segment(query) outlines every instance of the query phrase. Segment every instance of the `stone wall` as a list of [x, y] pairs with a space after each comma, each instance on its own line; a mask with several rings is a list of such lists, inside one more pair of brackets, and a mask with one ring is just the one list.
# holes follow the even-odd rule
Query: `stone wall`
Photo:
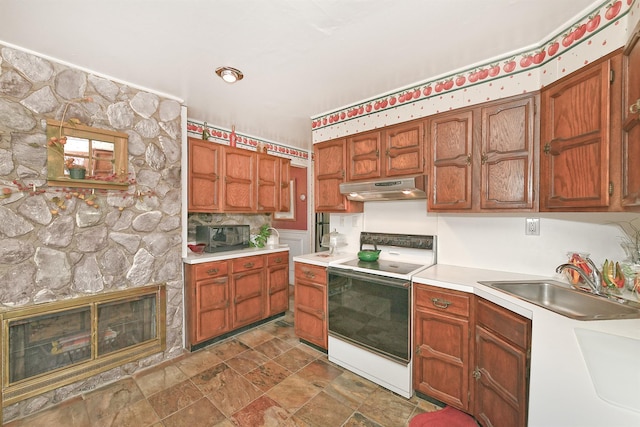
[[[183, 316], [181, 242], [181, 191], [180, 171], [181, 149], [181, 106], [178, 102], [4, 46], [0, 45], [0, 309], [62, 299], [161, 282], [167, 283], [167, 348], [165, 353], [125, 365], [89, 379], [4, 408], [3, 417], [5, 422], [25, 415], [179, 354], [182, 349]], [[91, 205], [60, 188], [48, 187], [46, 182], [47, 160], [45, 119], [61, 120], [66, 107], [65, 119], [76, 118], [86, 125], [128, 133], [128, 164], [130, 177], [136, 181], [125, 191], [95, 191], [96, 198]], [[63, 210], [55, 201], [67, 194]], [[90, 98], [90, 102], [75, 102], [81, 98]]]

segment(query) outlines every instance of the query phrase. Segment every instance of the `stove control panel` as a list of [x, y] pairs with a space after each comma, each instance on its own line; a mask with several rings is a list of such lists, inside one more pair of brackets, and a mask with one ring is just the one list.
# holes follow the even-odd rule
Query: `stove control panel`
[[416, 235], [398, 234], [384, 233], [362, 232], [360, 234], [360, 247], [364, 244], [379, 246], [392, 246], [417, 249], [434, 250], [436, 237], [432, 235]]

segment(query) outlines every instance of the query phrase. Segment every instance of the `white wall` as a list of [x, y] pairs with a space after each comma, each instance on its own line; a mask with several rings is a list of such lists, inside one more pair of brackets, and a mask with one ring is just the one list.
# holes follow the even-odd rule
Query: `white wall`
[[[570, 251], [588, 252], [598, 267], [606, 258], [621, 261], [626, 257], [620, 245], [622, 231], [614, 222], [640, 218], [639, 214], [612, 214], [602, 213], [588, 214], [574, 213], [552, 214], [537, 213], [525, 214], [438, 214], [426, 211], [426, 200], [412, 201], [366, 202], [363, 214], [331, 214], [331, 229], [346, 234], [349, 245], [341, 251], [355, 253], [358, 249], [360, 231], [383, 232], [406, 234], [436, 234], [438, 244], [438, 263], [444, 264], [554, 276], [556, 266], [566, 261], [566, 253]], [[540, 218], [540, 236], [525, 236], [525, 221], [527, 217]]]

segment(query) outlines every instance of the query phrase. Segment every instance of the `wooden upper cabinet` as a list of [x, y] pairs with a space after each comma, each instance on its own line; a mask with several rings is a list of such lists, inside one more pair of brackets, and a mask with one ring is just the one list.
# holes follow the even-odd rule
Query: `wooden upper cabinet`
[[623, 207], [640, 206], [640, 22], [636, 28], [624, 52], [623, 61], [624, 72], [623, 81], [622, 125], [623, 130], [622, 143], [622, 203]]
[[363, 203], [350, 201], [339, 192], [339, 184], [345, 182], [347, 161], [345, 138], [316, 144], [314, 145], [315, 209], [318, 212], [362, 212], [363, 207]]
[[290, 211], [291, 203], [296, 203], [291, 200], [291, 180], [290, 171], [291, 159], [279, 158], [279, 192], [278, 203], [276, 211], [283, 212]]
[[254, 152], [237, 148], [225, 147], [223, 154], [224, 175], [223, 186], [223, 198], [222, 211], [251, 212], [256, 211], [256, 168], [257, 154]]
[[366, 132], [346, 139], [347, 153], [349, 164], [347, 180], [352, 181], [381, 179], [379, 178], [418, 175], [424, 174], [423, 139], [423, 125], [421, 121], [417, 121], [389, 127], [383, 131]]
[[206, 141], [190, 138], [188, 140], [188, 212], [210, 212], [217, 211], [220, 207], [220, 182], [221, 154], [222, 146]]
[[257, 174], [258, 178], [257, 189], [257, 212], [275, 212], [278, 207], [280, 192], [280, 179], [279, 175], [280, 163], [279, 158], [264, 154], [257, 154]]
[[474, 118], [472, 109], [466, 109], [449, 113], [439, 114], [426, 121], [426, 130], [429, 136], [429, 153], [427, 157], [430, 168], [429, 178], [430, 182], [428, 196], [428, 208], [436, 210], [469, 210], [472, 206], [472, 169], [471, 171]]
[[535, 158], [537, 151], [536, 96], [528, 96], [523, 98], [490, 104], [482, 109], [482, 136], [480, 156], [481, 173], [480, 178], [480, 209], [537, 209], [534, 192], [537, 184], [537, 174]]
[[611, 120], [610, 105], [611, 67], [610, 58], [585, 67], [577, 72], [545, 88], [542, 92], [541, 140], [540, 169], [540, 210], [546, 211], [579, 208], [606, 208], [609, 204], [609, 194], [610, 178], [609, 173], [610, 127]]
[[423, 133], [423, 121], [415, 121], [390, 127], [383, 132], [384, 143], [383, 170], [387, 177], [392, 177], [412, 175], [423, 175], [425, 162], [423, 151], [424, 142]]
[[381, 134], [378, 130], [373, 132], [368, 132], [351, 137], [346, 140], [347, 156], [350, 163], [349, 168], [348, 181], [357, 180], [375, 179], [382, 177], [381, 162]]

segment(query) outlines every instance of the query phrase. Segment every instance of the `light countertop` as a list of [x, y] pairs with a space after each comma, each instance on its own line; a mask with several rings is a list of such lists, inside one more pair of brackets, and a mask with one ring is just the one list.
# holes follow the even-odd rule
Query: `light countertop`
[[357, 258], [357, 253], [346, 253], [340, 252], [329, 255], [329, 251], [322, 251], [313, 253], [296, 256], [292, 257], [294, 262], [299, 262], [321, 266], [326, 267], [338, 263]]
[[282, 244], [275, 247], [270, 247], [258, 248], [252, 247], [239, 250], [227, 251], [212, 253], [206, 253], [198, 254], [188, 251], [187, 257], [183, 257], [184, 264], [196, 264], [213, 261], [219, 261], [243, 257], [289, 251], [288, 245], [282, 245]]

